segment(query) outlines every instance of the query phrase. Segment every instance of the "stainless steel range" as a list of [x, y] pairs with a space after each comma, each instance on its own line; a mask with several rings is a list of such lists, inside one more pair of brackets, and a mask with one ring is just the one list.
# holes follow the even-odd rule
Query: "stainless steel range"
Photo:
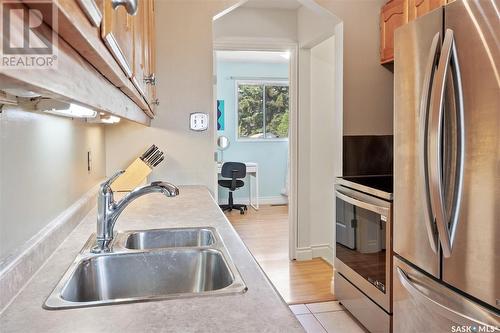
[[367, 328], [372, 332], [391, 332], [392, 296], [392, 176], [355, 176], [349, 177], [337, 178], [336, 191], [336, 240], [335, 275], [334, 288], [337, 299]]

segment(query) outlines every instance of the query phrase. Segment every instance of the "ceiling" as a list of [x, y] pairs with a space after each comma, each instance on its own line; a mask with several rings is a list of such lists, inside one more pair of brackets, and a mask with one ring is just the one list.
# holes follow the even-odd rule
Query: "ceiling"
[[285, 52], [275, 52], [253, 51], [217, 51], [216, 53], [217, 61], [232, 62], [272, 63], [288, 63], [289, 59], [289, 53]]
[[293, 10], [297, 9], [302, 5], [296, 0], [250, 0], [248, 1], [242, 5], [242, 7], [251, 8], [263, 8], [282, 9], [286, 9]]

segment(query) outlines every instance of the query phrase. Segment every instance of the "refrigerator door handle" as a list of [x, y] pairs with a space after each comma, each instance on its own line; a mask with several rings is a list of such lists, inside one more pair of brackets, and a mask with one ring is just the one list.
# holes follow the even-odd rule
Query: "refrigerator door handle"
[[[439, 314], [458, 324], [465, 325], [470, 325], [471, 322], [489, 329], [483, 332], [493, 332], [498, 329], [496, 316], [461, 296], [449, 295], [449, 291], [444, 294], [438, 290], [433, 290], [432, 283], [424, 283], [418, 279], [412, 277], [399, 266], [395, 266], [400, 283], [414, 299], [424, 304], [428, 310]], [[447, 305], [443, 304], [446, 300], [450, 300]]]
[[[421, 155], [419, 170], [420, 168], [420, 176], [423, 183], [424, 193], [429, 193], [428, 151], [427, 147], [428, 139], [428, 124], [431, 90], [435, 72], [436, 65], [439, 59], [440, 43], [441, 33], [437, 32], [432, 41], [427, 60], [423, 82], [422, 91], [420, 102], [420, 147], [420, 157]], [[429, 195], [422, 196], [426, 215], [426, 228], [431, 249], [435, 253], [437, 253], [437, 240], [435, 227]]]
[[[433, 83], [429, 113], [429, 140], [428, 144], [429, 150], [428, 164], [430, 201], [433, 214], [435, 218], [443, 254], [446, 258], [451, 256], [455, 235], [459, 219], [458, 211], [462, 194], [464, 155], [464, 145], [463, 100], [459, 67], [456, 46], [454, 40], [453, 30], [447, 29], [445, 35], [435, 79]], [[453, 180], [454, 197], [451, 207], [450, 215], [447, 216], [444, 200], [443, 183], [442, 177], [443, 173], [442, 152], [444, 101], [445, 97], [446, 79], [450, 69], [455, 89], [455, 101], [457, 116], [457, 126], [458, 132], [456, 158], [457, 156], [457, 171]]]

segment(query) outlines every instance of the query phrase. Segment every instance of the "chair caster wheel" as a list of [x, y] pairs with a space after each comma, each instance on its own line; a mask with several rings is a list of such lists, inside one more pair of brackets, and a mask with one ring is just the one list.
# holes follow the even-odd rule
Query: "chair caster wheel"
[[239, 214], [244, 215], [245, 211], [243, 210], [239, 212], [241, 213]]
[[245, 211], [249, 210], [248, 209], [245, 205], [244, 210]]

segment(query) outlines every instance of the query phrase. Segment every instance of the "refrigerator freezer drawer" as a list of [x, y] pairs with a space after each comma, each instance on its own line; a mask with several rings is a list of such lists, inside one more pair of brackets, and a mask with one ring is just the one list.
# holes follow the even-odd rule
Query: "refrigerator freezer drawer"
[[429, 332], [463, 332], [467, 331], [474, 332], [496, 332], [500, 330], [500, 317], [494, 313], [462, 296], [403, 262], [395, 256], [394, 261], [394, 289], [393, 322], [394, 332], [414, 333]]
[[337, 298], [347, 310], [351, 313], [372, 333], [387, 333], [391, 332], [391, 316], [384, 311], [353, 285], [336, 271], [334, 280], [335, 294]]

